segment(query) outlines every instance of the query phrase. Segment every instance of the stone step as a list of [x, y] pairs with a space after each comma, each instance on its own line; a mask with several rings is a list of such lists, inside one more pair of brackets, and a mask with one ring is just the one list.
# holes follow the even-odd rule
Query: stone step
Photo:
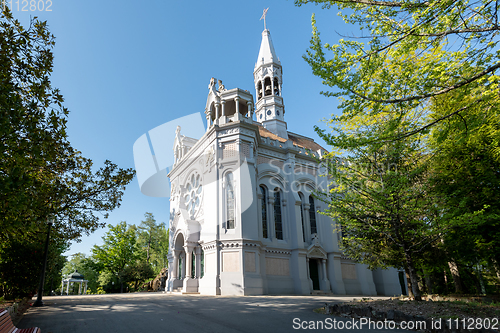
[[331, 296], [335, 295], [331, 292], [327, 292], [319, 290], [313, 290], [311, 293], [311, 295], [317, 296], [320, 295], [324, 296], [326, 295]]

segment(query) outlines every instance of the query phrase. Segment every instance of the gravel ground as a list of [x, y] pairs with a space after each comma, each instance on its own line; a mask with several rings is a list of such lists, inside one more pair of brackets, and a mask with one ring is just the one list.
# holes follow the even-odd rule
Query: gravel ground
[[419, 301], [421, 302], [402, 300], [365, 300], [349, 303], [354, 306], [363, 307], [369, 306], [378, 311], [396, 310], [409, 315], [425, 317], [426, 318], [477, 318], [500, 318], [500, 303], [485, 304], [474, 302], [454, 301], [456, 302], [444, 301]]

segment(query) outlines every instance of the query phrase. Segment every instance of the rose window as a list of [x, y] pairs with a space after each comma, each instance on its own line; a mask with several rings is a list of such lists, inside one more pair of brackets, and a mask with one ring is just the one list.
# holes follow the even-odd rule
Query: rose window
[[185, 204], [187, 208], [188, 213], [193, 217], [200, 207], [202, 189], [201, 178], [200, 174], [195, 176], [193, 173], [190, 178], [189, 182], [186, 187], [187, 194], [185, 196]]

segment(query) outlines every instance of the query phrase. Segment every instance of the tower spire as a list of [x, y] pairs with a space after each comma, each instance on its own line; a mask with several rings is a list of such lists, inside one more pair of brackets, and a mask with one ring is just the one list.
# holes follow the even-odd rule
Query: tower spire
[[[283, 138], [288, 139], [287, 125], [284, 119], [284, 107], [282, 95], [282, 69], [280, 61], [275, 51], [269, 30], [265, 29], [262, 33], [262, 39], [258, 57], [254, 71], [254, 80], [257, 98], [256, 111], [257, 122], [261, 123], [266, 129]], [[266, 17], [267, 9], [265, 9], [261, 19]]]

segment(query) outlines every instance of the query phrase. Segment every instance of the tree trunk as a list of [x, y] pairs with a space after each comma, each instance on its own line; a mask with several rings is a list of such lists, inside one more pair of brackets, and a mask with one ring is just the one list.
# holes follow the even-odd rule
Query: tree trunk
[[461, 280], [460, 275], [457, 264], [452, 260], [451, 260], [447, 262], [450, 269], [451, 275], [452, 275], [455, 287], [455, 293], [463, 293], [463, 289]]
[[497, 278], [500, 284], [500, 266], [498, 262], [494, 257], [492, 260], [493, 264], [496, 274]]
[[426, 289], [426, 285], [424, 279], [423, 277], [422, 279], [422, 275], [417, 273], [418, 285], [420, 291], [425, 291]]
[[146, 259], [148, 264], [149, 264], [150, 254], [150, 247], [152, 235], [152, 231], [150, 227], [149, 236], [147, 251], [147, 257]]
[[[447, 258], [450, 258], [449, 262], [448, 260], [448, 264], [450, 271], [451, 275], [452, 275], [455, 287], [455, 293], [463, 293], [463, 288], [461, 279], [457, 264], [455, 262], [451, 257], [448, 252], [446, 246], [444, 248], [444, 252]], [[443, 237], [442, 239], [441, 237], [441, 242], [444, 246], [445, 244]]]
[[411, 281], [408, 269], [405, 266], [405, 272], [407, 284], [408, 295], [410, 298], [414, 298], [414, 294], [413, 293]]
[[486, 292], [483, 278], [481, 270], [481, 267], [478, 263], [475, 268], [476, 268], [476, 272], [478, 277], [479, 283], [480, 289], [479, 287], [478, 293], [482, 294], [482, 295], [486, 294]]
[[448, 281], [446, 269], [442, 270], [444, 271], [444, 277], [445, 293], [448, 294], [449, 294]]
[[425, 280], [427, 288], [428, 295], [433, 293], [433, 283], [431, 277], [428, 273], [424, 273]]
[[421, 301], [422, 299], [420, 291], [418, 287], [418, 279], [415, 267], [414, 266], [413, 261], [409, 252], [405, 249], [404, 249], [406, 264], [408, 268], [408, 271], [410, 278], [415, 301]]

